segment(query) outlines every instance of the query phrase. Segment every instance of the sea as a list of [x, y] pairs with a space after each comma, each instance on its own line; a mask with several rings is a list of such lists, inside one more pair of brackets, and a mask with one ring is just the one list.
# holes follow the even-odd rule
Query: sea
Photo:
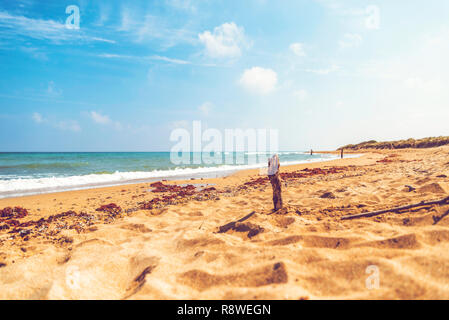
[[[204, 154], [189, 153], [191, 161], [187, 164], [179, 164], [173, 163], [170, 152], [64, 152], [58, 153], [41, 152], [37, 153], [0, 153], [0, 198], [14, 197], [28, 195], [72, 190], [165, 180], [220, 177], [230, 174], [239, 170], [266, 167], [268, 154], [253, 152], [224, 152], [220, 154], [208, 154], [209, 157], [214, 156], [217, 163], [209, 164], [193, 164], [194, 159], [203, 159]], [[336, 159], [337, 155], [314, 153], [299, 151], [283, 151], [278, 153], [281, 165], [296, 164]], [[223, 161], [218, 161], [221, 156]]]

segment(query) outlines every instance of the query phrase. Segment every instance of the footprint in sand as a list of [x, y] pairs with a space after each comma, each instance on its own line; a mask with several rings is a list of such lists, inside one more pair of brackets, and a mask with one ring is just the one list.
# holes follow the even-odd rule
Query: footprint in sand
[[225, 242], [222, 240], [216, 238], [206, 237], [199, 237], [201, 238], [187, 239], [182, 239], [177, 242], [176, 248], [179, 250], [191, 249], [195, 249], [208, 246], [212, 246], [223, 245]]
[[449, 242], [449, 230], [430, 230], [432, 231], [428, 231], [424, 232], [425, 238], [425, 242], [431, 244], [429, 245], [433, 245], [441, 243]]
[[314, 248], [342, 249], [346, 249], [350, 248], [353, 243], [359, 240], [358, 238], [331, 237], [327, 237], [314, 235], [294, 235], [296, 236], [291, 236], [280, 239], [274, 240], [267, 242], [268, 245], [275, 246], [282, 246], [292, 244], [299, 242], [305, 247]]
[[215, 286], [225, 285], [228, 287], [257, 287], [275, 284], [287, 283], [288, 277], [285, 265], [282, 261], [277, 263], [272, 264], [244, 273], [235, 273], [227, 275], [219, 275], [211, 274], [207, 272], [199, 270], [191, 270], [180, 275], [178, 278], [181, 283], [198, 290], [201, 291], [208, 289]]
[[383, 240], [371, 241], [362, 243], [356, 246], [361, 247], [372, 247], [382, 249], [388, 249], [386, 248], [395, 249], [419, 249], [421, 246], [420, 242], [417, 239], [416, 235], [413, 233], [411, 234], [403, 235], [396, 237], [390, 238]]
[[148, 228], [143, 224], [131, 223], [132, 224], [127, 224], [120, 226], [120, 228], [128, 230], [137, 231], [137, 232], [146, 233], [152, 232], [152, 230]]
[[[132, 258], [131, 263], [134, 270], [140, 270], [134, 278], [127, 289], [125, 295], [123, 299], [126, 299], [134, 295], [140, 291], [143, 287], [145, 285], [147, 276], [152, 273], [155, 268], [157, 267], [159, 259], [155, 257], [151, 257], [140, 261], [140, 263], [136, 263]], [[142, 264], [147, 266], [141, 267]]]

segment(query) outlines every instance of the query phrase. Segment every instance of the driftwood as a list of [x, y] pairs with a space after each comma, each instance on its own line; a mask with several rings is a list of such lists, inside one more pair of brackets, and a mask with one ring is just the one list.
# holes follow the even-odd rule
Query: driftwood
[[449, 197], [440, 200], [428, 201], [429, 202], [423, 201], [419, 203], [396, 207], [388, 209], [369, 212], [351, 215], [348, 215], [341, 217], [341, 220], [345, 220], [354, 219], [365, 217], [371, 217], [390, 212], [394, 212], [398, 213], [400, 211], [409, 209], [417, 207], [432, 205], [440, 205], [449, 204]]
[[247, 237], [250, 239], [255, 236], [264, 231], [264, 228], [261, 227], [257, 225], [247, 222], [244, 223], [242, 222], [248, 219], [255, 214], [255, 211], [252, 212], [246, 216], [236, 221], [232, 222], [229, 223], [219, 227], [219, 229], [218, 233], [224, 233], [232, 229], [233, 230], [239, 232], [248, 232]]
[[273, 197], [274, 211], [278, 211], [278, 210], [282, 209], [283, 203], [282, 205], [281, 187], [281, 183], [279, 177], [279, 170], [280, 164], [278, 155], [274, 155], [273, 157], [269, 159], [268, 164], [268, 175], [273, 191]]
[[252, 211], [251, 213], [240, 219], [236, 221], [228, 223], [224, 225], [219, 227], [219, 229], [218, 233], [224, 233], [231, 229], [235, 228], [236, 224], [240, 222], [242, 222], [248, 219], [255, 214], [255, 211]]

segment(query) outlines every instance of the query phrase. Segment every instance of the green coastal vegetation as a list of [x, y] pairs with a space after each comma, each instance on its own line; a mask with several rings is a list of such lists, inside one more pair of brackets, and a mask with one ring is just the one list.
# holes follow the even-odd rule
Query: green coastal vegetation
[[339, 148], [336, 150], [347, 149], [351, 150], [370, 149], [394, 149], [417, 148], [428, 148], [441, 146], [445, 145], [449, 145], [449, 136], [441, 136], [439, 137], [430, 137], [419, 139], [415, 139], [411, 138], [406, 140], [388, 141], [384, 142], [378, 142], [374, 140], [367, 141], [356, 144], [350, 144]]

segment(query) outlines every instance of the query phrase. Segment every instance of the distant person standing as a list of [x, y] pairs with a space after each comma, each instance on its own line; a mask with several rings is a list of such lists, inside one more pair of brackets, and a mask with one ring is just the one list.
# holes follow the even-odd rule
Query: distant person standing
[[343, 159], [344, 154], [344, 150], [342, 147], [341, 152], [341, 159]]
[[313, 155], [313, 150], [311, 148], [310, 153], [310, 155]]

